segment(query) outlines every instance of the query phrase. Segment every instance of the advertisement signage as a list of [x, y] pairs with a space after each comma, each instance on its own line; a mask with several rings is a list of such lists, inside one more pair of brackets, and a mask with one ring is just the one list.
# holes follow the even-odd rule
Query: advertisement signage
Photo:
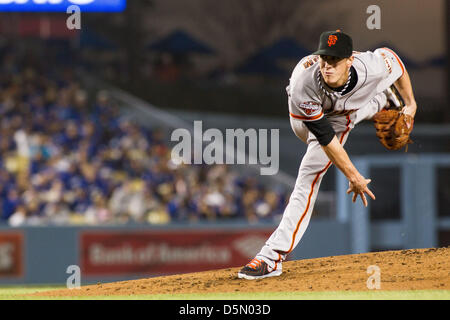
[[70, 6], [75, 5], [79, 7], [81, 12], [122, 12], [126, 7], [126, 0], [0, 0], [0, 12], [4, 11], [11, 12], [66, 12]]
[[134, 232], [132, 233], [96, 231], [89, 231], [81, 233], [80, 238], [81, 258], [81, 268], [84, 276], [104, 276], [137, 274], [162, 275], [204, 271], [232, 267], [242, 266], [249, 262], [259, 251], [271, 233], [272, 229], [262, 230], [249, 229], [236, 231], [211, 230]]
[[23, 274], [23, 237], [21, 233], [14, 232], [14, 233], [6, 232], [8, 233], [0, 233], [0, 278], [21, 277]]

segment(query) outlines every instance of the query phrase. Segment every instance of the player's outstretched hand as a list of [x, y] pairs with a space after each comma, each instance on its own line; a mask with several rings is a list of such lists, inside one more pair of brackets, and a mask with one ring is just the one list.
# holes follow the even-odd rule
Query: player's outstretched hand
[[368, 203], [365, 194], [369, 195], [373, 200], [376, 200], [375, 196], [367, 186], [371, 181], [371, 179], [365, 179], [365, 178], [361, 176], [362, 177], [354, 182], [349, 182], [349, 187], [347, 191], [347, 195], [353, 192], [352, 201], [352, 202], [356, 202], [357, 198], [359, 194], [365, 207], [367, 207]]

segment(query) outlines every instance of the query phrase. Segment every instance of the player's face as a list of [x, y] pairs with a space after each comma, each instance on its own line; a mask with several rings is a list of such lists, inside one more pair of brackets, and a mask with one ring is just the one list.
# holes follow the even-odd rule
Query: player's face
[[345, 84], [347, 80], [348, 76], [348, 72], [352, 64], [353, 60], [353, 56], [349, 58], [342, 58], [331, 56], [321, 55], [319, 60], [321, 73], [325, 83], [331, 87], [339, 87]]

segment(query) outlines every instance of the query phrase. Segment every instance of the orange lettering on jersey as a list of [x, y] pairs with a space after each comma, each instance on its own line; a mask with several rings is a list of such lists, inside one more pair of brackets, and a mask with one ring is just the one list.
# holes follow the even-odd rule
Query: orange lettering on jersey
[[318, 61], [319, 57], [317, 56], [308, 56], [304, 58], [299, 62], [302, 63], [304, 69], [306, 69], [308, 68]]
[[328, 46], [331, 47], [331, 46], [336, 44], [337, 39], [338, 39], [336, 35], [330, 35], [328, 38]]
[[381, 51], [380, 53], [383, 58], [387, 68], [390, 74], [391, 72], [392, 74], [392, 67], [390, 59], [383, 53]]

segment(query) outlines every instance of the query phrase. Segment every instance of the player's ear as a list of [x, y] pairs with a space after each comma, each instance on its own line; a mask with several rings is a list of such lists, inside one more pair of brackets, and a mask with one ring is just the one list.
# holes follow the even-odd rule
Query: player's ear
[[348, 58], [347, 59], [346, 64], [347, 62], [347, 67], [349, 67], [349, 69], [352, 65], [354, 60], [354, 56], [353, 55]]

